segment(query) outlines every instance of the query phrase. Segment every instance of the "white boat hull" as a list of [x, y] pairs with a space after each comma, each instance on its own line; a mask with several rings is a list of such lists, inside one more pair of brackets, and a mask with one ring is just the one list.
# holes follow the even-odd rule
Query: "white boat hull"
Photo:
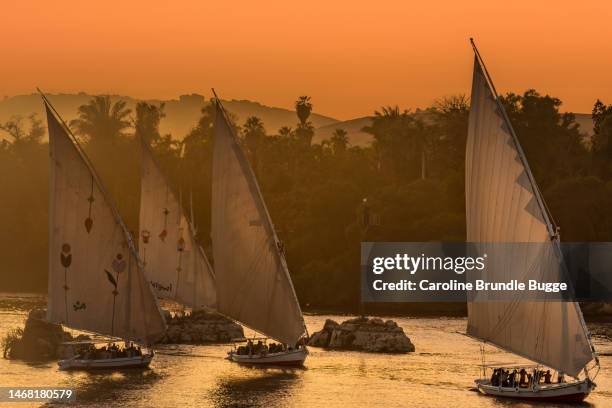
[[58, 363], [60, 370], [88, 370], [111, 369], [143, 368], [148, 367], [153, 358], [154, 354], [147, 354], [141, 356], [100, 359], [85, 359], [73, 358], [59, 361]]
[[304, 348], [304, 349], [293, 350], [276, 353], [245, 355], [241, 355], [234, 352], [233, 351], [228, 353], [228, 359], [239, 364], [263, 366], [303, 366], [305, 360], [308, 354], [308, 350]]
[[579, 402], [585, 399], [595, 387], [594, 383], [586, 379], [581, 381], [568, 383], [556, 384], [543, 384], [534, 388], [515, 388], [496, 386], [492, 386], [489, 380], [476, 380], [477, 387], [480, 393], [492, 396], [537, 401], [562, 402]]

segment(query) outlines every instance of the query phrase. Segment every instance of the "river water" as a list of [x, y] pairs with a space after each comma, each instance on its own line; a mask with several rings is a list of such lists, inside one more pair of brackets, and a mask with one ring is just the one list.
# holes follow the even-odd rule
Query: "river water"
[[[382, 407], [496, 407], [565, 406], [500, 400], [480, 395], [474, 391], [473, 380], [478, 377], [481, 359], [479, 343], [458, 333], [465, 331], [465, 318], [422, 318], [394, 317], [415, 344], [417, 352], [404, 355], [391, 355], [333, 351], [311, 348], [305, 369], [263, 369], [242, 367], [224, 360], [228, 345], [172, 346], [159, 348], [149, 370], [140, 371], [88, 373], [84, 372], [59, 372], [55, 362], [35, 364], [0, 359], [0, 386], [69, 387], [76, 389], [77, 406], [98, 407], [119, 406], [123, 408], [132, 407]], [[601, 354], [602, 369], [596, 380], [598, 387], [587, 399], [583, 406], [602, 408], [612, 407], [612, 342], [596, 339], [596, 347]], [[10, 329], [23, 325], [29, 302], [41, 302], [40, 298], [10, 298], [0, 295], [0, 337]], [[327, 317], [341, 322], [349, 316], [307, 315], [306, 320], [310, 333], [320, 329]], [[506, 363], [521, 362], [518, 358], [487, 347], [487, 360]], [[40, 404], [18, 403], [17, 407], [40, 406]]]

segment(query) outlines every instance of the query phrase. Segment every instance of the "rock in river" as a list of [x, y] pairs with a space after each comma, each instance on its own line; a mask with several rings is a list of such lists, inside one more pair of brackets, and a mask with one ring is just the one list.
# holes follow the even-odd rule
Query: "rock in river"
[[43, 309], [33, 309], [29, 313], [23, 330], [19, 329], [12, 331], [3, 339], [4, 353], [4, 357], [14, 359], [18, 359], [31, 361], [55, 359], [62, 357], [62, 349], [61, 344], [66, 341], [74, 340], [71, 334], [63, 330], [62, 325], [50, 323], [45, 321], [46, 311]]
[[415, 348], [400, 326], [395, 322], [391, 320], [384, 321], [379, 318], [373, 318], [359, 317], [345, 321], [340, 324], [331, 319], [327, 319], [322, 330], [317, 332], [313, 333], [309, 340], [308, 345], [314, 347], [320, 347], [332, 349], [388, 353], [401, 353], [414, 352]]
[[214, 313], [199, 310], [187, 315], [176, 314], [173, 316], [169, 313], [165, 314], [168, 327], [166, 332], [159, 342], [169, 344], [190, 344], [213, 343], [226, 343], [238, 338], [243, 338], [244, 334], [242, 326], [224, 317]]

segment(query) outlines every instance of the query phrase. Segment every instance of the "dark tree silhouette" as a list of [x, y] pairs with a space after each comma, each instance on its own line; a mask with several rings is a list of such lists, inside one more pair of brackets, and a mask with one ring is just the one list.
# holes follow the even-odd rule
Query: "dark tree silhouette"
[[102, 140], [108, 140], [113, 141], [125, 135], [124, 131], [132, 126], [128, 118], [132, 111], [126, 108], [126, 101], [118, 101], [113, 104], [109, 95], [103, 96], [96, 96], [86, 104], [78, 107], [78, 119], [70, 120], [70, 125], [76, 134], [88, 137], [92, 143]]
[[[436, 241], [465, 240], [464, 156], [469, 114], [469, 102], [464, 95], [441, 99], [428, 109], [411, 112], [394, 107], [385, 107], [376, 113], [365, 130], [373, 136], [373, 144], [366, 146], [350, 145], [350, 135], [338, 128], [327, 142], [312, 143], [313, 128], [308, 120], [312, 107], [309, 98], [299, 98], [304, 106], [295, 130], [286, 127], [269, 136], [259, 118], [247, 118], [240, 130], [241, 142], [256, 172], [259, 183], [279, 236], [283, 240], [288, 263], [299, 299], [313, 306], [356, 310], [359, 302], [360, 241]], [[596, 131], [591, 150], [579, 132], [573, 115], [560, 112], [561, 100], [530, 90], [522, 94], [505, 94], [503, 101], [548, 205], [566, 240], [595, 240], [608, 241], [612, 239], [612, 189], [607, 152], [612, 109], [599, 101], [594, 108]], [[86, 149], [131, 229], [138, 231], [139, 183], [140, 172], [134, 134], [141, 135], [151, 141], [156, 157], [176, 188], [186, 196], [192, 193], [199, 240], [210, 253], [210, 201], [211, 197], [214, 106], [205, 103], [198, 121], [187, 135], [160, 135], [159, 127], [164, 119], [163, 107], [139, 102], [131, 130], [127, 105], [120, 103], [112, 104], [108, 97], [97, 97], [79, 109], [79, 119], [71, 124], [83, 137]], [[14, 118], [0, 126], [0, 174], [0, 189], [2, 193], [0, 243], [3, 266], [0, 271], [5, 290], [46, 290], [48, 152], [40, 119]], [[372, 222], [363, 227], [363, 200], [366, 196]], [[25, 280], [14, 271], [26, 271], [32, 279]], [[417, 305], [406, 305], [402, 312], [419, 310]]]
[[312, 111], [311, 97], [307, 96], [300, 96], [295, 104], [296, 112], [300, 122], [302, 125], [306, 125], [309, 117]]

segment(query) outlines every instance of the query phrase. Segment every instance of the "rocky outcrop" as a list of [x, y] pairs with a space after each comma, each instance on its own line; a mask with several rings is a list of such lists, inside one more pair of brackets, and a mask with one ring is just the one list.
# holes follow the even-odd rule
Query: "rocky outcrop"
[[195, 311], [188, 315], [174, 315], [166, 314], [166, 319], [168, 327], [166, 332], [159, 342], [167, 344], [191, 344], [214, 343], [226, 343], [238, 338], [243, 338], [244, 334], [242, 326], [224, 317], [217, 314], [204, 311]]
[[[78, 340], [89, 340], [89, 336], [81, 335], [75, 337], [63, 330], [61, 325], [45, 322], [46, 310], [42, 309], [34, 309], [30, 311], [23, 328], [12, 330], [2, 341], [4, 357], [29, 361], [51, 360], [69, 357], [73, 351], [71, 347], [62, 343]], [[217, 314], [200, 311], [196, 311], [189, 315], [172, 315], [166, 311], [164, 312], [169, 327], [158, 343], [187, 344], [216, 343], [230, 342], [234, 339], [244, 337], [243, 329], [240, 325]]]
[[327, 319], [322, 330], [318, 332], [313, 333], [309, 340], [308, 345], [314, 347], [321, 347], [331, 349], [386, 353], [401, 353], [414, 352], [415, 348], [400, 326], [395, 322], [391, 320], [384, 321], [379, 318], [372, 318], [360, 317], [345, 321], [340, 324], [330, 319]]
[[50, 323], [45, 321], [46, 311], [43, 309], [32, 309], [26, 320], [24, 329], [18, 329], [13, 331], [3, 340], [4, 350], [4, 357], [12, 359], [19, 359], [28, 361], [49, 360], [62, 357], [62, 342], [74, 340], [71, 334], [63, 330], [61, 325]]

